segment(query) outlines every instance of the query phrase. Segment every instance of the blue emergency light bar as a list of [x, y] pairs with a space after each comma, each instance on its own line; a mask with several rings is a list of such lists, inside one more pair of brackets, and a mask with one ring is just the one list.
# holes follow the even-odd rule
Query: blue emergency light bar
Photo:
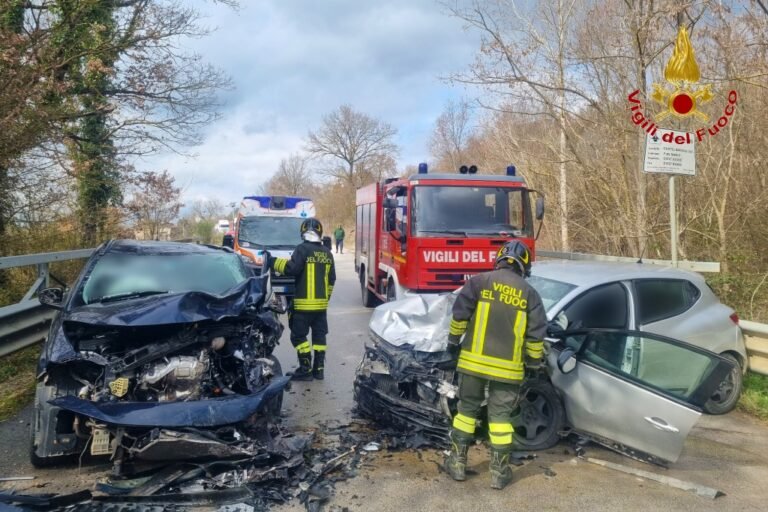
[[280, 209], [291, 209], [295, 208], [299, 202], [312, 201], [308, 198], [289, 196], [247, 196], [243, 198], [257, 201], [262, 208], [273, 209], [272, 204], [274, 199], [277, 199], [276, 203], [282, 202]]
[[428, 172], [428, 167], [427, 163], [419, 163], [418, 166], [418, 174], [427, 174]]
[[506, 174], [509, 176], [516, 176], [516, 167], [513, 165], [511, 165], [506, 168]]

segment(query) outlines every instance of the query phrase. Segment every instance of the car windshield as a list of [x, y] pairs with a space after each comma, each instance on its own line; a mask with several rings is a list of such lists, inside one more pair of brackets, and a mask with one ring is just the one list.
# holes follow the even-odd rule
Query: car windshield
[[532, 275], [525, 280], [539, 293], [546, 311], [549, 312], [551, 308], [566, 296], [571, 291], [576, 288], [576, 285], [564, 282], [541, 277], [536, 275]]
[[414, 224], [412, 233], [417, 236], [437, 237], [459, 233], [463, 236], [507, 236], [532, 237], [532, 224], [527, 191], [518, 187], [478, 187], [456, 186], [416, 186], [412, 194]]
[[80, 296], [82, 303], [108, 302], [156, 294], [198, 291], [216, 295], [220, 295], [249, 278], [246, 269], [238, 255], [223, 252], [208, 254], [130, 255], [126, 254], [107, 254], [97, 262], [83, 286]]
[[300, 226], [305, 219], [298, 217], [273, 217], [261, 216], [259, 217], [245, 217], [239, 220], [238, 237], [238, 244], [244, 247], [252, 246], [267, 249], [281, 249], [286, 250], [294, 248], [302, 242], [300, 234]]

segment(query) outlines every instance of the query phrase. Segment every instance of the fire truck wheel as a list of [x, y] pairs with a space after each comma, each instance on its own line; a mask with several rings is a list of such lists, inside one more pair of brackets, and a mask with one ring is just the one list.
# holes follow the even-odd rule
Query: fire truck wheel
[[392, 302], [396, 300], [397, 300], [397, 296], [396, 289], [394, 282], [391, 280], [388, 281], [387, 290], [387, 294], [386, 296], [387, 302]]
[[368, 289], [365, 268], [361, 266], [360, 275], [360, 280], [362, 301], [363, 305], [368, 308], [374, 308], [377, 304], [377, 299], [375, 295]]

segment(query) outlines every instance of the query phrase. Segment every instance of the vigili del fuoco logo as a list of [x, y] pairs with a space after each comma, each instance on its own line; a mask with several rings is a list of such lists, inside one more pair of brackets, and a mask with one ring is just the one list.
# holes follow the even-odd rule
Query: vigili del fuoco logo
[[[632, 112], [632, 121], [653, 137], [658, 129], [656, 122], [660, 123], [671, 116], [680, 119], [691, 119], [706, 126], [695, 129], [695, 138], [700, 142], [705, 138], [717, 135], [721, 129], [726, 127], [735, 111], [738, 97], [736, 90], [731, 90], [728, 94], [728, 100], [722, 111], [722, 115], [715, 121], [711, 123], [709, 115], [698, 108], [709, 103], [714, 99], [711, 84], [699, 85], [700, 71], [686, 28], [680, 27], [673, 51], [664, 71], [665, 84], [653, 84], [652, 100], [664, 108], [653, 116], [653, 120], [644, 112], [639, 89], [628, 95], [629, 107]], [[680, 141], [668, 141], [680, 144], [691, 144], [691, 136], [679, 137]]]

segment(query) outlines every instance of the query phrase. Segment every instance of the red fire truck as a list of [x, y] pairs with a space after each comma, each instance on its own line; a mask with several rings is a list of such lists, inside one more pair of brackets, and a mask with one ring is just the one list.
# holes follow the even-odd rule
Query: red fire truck
[[[506, 175], [478, 175], [476, 166], [462, 166], [458, 174], [430, 174], [426, 164], [420, 164], [416, 176], [389, 179], [357, 189], [356, 204], [355, 266], [360, 280], [363, 305], [372, 308], [379, 300], [392, 301], [410, 292], [423, 293], [451, 291], [461, 286], [470, 275], [492, 269], [497, 251], [505, 242], [516, 238], [525, 242], [534, 254], [534, 222], [531, 210], [531, 190], [527, 187], [524, 179], [516, 175], [515, 166], [508, 166]], [[537, 220], [542, 220], [544, 213], [543, 197], [538, 197], [535, 203]]]

